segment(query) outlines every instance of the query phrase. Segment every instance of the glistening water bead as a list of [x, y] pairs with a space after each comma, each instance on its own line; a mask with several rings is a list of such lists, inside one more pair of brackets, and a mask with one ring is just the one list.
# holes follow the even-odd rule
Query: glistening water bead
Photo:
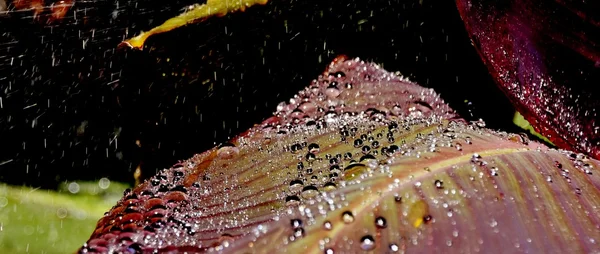
[[435, 180], [434, 184], [437, 189], [442, 189], [444, 188], [443, 181], [439, 180]]
[[292, 228], [294, 228], [294, 229], [302, 227], [303, 223], [303, 221], [299, 219], [292, 219], [290, 223], [291, 223]]
[[318, 144], [314, 143], [310, 143], [312, 144], [308, 145], [308, 149], [310, 153], [315, 153], [319, 152], [320, 148]]
[[370, 235], [365, 235], [367, 236], [363, 236], [360, 241], [360, 246], [362, 250], [367, 251], [373, 250], [375, 247], [376, 246], [374, 238]]
[[382, 229], [387, 227], [387, 222], [385, 218], [380, 216], [375, 219], [375, 223], [376, 227]]
[[347, 224], [353, 223], [355, 219], [353, 213], [349, 211], [346, 211], [342, 213], [342, 221]]
[[289, 186], [289, 190], [294, 193], [298, 192], [302, 189], [303, 185], [303, 184], [302, 180], [296, 179], [291, 181]]
[[239, 148], [238, 148], [234, 145], [230, 143], [225, 143], [221, 145], [220, 145], [217, 151], [217, 156], [218, 158], [226, 160], [227, 159], [231, 159], [237, 155], [238, 153], [239, 155]]
[[326, 230], [331, 230], [332, 228], [332, 223], [329, 221], [325, 221], [323, 224], [323, 228]]
[[363, 144], [363, 140], [359, 138], [360, 139], [356, 139], [353, 144], [354, 144], [354, 147], [357, 148], [361, 147]]

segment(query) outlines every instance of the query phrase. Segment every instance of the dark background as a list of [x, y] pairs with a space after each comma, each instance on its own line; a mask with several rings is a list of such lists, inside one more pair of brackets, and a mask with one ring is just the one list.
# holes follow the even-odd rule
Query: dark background
[[279, 102], [287, 100], [319, 74], [332, 59], [341, 54], [381, 63], [388, 71], [398, 71], [424, 86], [433, 88], [463, 116], [469, 119], [483, 118], [491, 128], [515, 131], [511, 121], [513, 109], [495, 85], [472, 46], [452, 0], [346, 0], [312, 1], [273, 0], [265, 6], [255, 6], [242, 13], [216, 18], [150, 38], [143, 51], [116, 49], [119, 42], [161, 23], [194, 1], [108, 1], [75, 2], [64, 19], [48, 24], [42, 17], [34, 21], [31, 11], [0, 12], [0, 182], [55, 188], [62, 181], [108, 177], [114, 180], [133, 182], [133, 172], [141, 161], [144, 177], [222, 142], [268, 117]]

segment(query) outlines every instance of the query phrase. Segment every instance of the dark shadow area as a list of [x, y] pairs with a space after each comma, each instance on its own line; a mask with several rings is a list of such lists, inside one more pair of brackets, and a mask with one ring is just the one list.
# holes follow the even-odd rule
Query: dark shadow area
[[380, 0], [358, 1], [304, 1], [274, 0], [265, 6], [252, 7], [245, 12], [216, 18], [150, 38], [143, 51], [117, 50], [118, 43], [175, 15], [192, 1], [147, 1], [131, 2], [98, 1], [76, 3], [63, 20], [50, 25], [38, 24], [25, 11], [0, 15], [0, 181], [52, 188], [60, 181], [106, 177], [116, 180], [132, 182], [135, 169], [141, 161], [144, 177], [224, 141], [268, 117], [279, 102], [287, 100], [321, 73], [332, 59], [341, 54], [381, 63], [388, 71], [399, 71], [421, 85], [433, 88], [463, 116], [470, 119], [484, 118], [490, 128], [514, 131], [511, 120], [513, 109], [495, 85], [471, 44], [453, 1], [397, 1]]

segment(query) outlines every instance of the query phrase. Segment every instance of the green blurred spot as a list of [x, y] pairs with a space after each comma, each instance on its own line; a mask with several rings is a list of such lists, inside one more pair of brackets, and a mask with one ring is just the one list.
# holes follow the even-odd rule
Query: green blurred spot
[[537, 137], [548, 144], [552, 146], [555, 146], [549, 139], [534, 130], [534, 129], [531, 125], [519, 112], [515, 111], [515, 113], [513, 117], [513, 123], [522, 129], [527, 131], [531, 134]]
[[111, 182], [100, 187], [99, 182], [74, 182], [75, 184], [70, 183], [56, 191], [38, 189], [27, 187], [12, 186], [0, 183], [0, 253], [73, 253], [89, 238], [99, 218], [114, 205], [121, 196], [123, 191], [127, 186], [123, 184]]

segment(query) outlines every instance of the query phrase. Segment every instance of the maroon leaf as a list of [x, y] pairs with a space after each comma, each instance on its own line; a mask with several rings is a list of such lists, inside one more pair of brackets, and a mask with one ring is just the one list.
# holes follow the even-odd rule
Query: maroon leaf
[[322, 76], [286, 104], [281, 104], [274, 116], [231, 141], [165, 170], [130, 192], [100, 220], [91, 238], [80, 251], [90, 253], [103, 252], [202, 252], [209, 251], [242, 252], [339, 253], [364, 251], [385, 252], [409, 251], [426, 252], [587, 252], [600, 249], [600, 179], [594, 168], [600, 167], [599, 162], [581, 155], [553, 150], [520, 136], [496, 132], [482, 128], [480, 123], [470, 125], [456, 118], [452, 110], [433, 92], [382, 70], [379, 66], [358, 61], [337, 59]]
[[457, 0], [457, 5], [476, 48], [501, 88], [517, 108], [539, 133], [547, 137], [559, 147], [585, 153], [596, 158], [600, 158], [600, 125], [598, 110], [600, 103], [597, 87], [600, 80], [600, 3], [596, 1], [553, 0], [549, 1], [523, 0], [494, 1], [489, 0]]

